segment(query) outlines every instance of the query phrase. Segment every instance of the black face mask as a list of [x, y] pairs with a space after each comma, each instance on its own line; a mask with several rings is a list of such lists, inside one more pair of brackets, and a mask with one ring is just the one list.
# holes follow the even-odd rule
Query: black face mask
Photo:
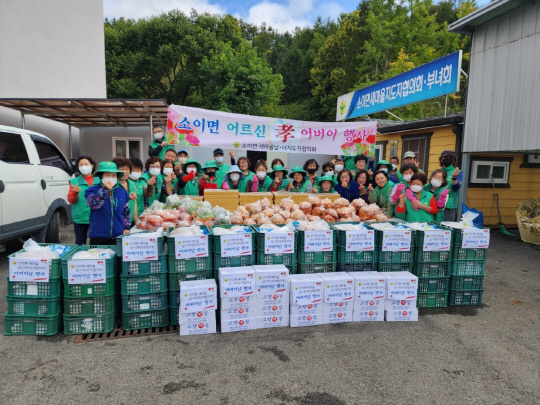
[[309, 168], [306, 170], [309, 174], [313, 174], [315, 173], [317, 169], [315, 168]]
[[452, 158], [446, 158], [442, 160], [442, 164], [446, 167], [448, 167], [452, 165], [454, 161], [454, 159]]
[[213, 177], [214, 176], [216, 172], [214, 171], [207, 171], [206, 173], [209, 177]]

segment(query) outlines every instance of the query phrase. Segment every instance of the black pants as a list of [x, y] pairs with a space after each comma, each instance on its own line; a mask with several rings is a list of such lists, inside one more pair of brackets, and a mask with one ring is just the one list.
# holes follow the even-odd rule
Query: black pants
[[90, 238], [90, 245], [97, 245], [116, 246], [116, 239], [114, 238]]
[[75, 243], [75, 244], [80, 245], [86, 245], [88, 236], [89, 224], [80, 224], [74, 223]]

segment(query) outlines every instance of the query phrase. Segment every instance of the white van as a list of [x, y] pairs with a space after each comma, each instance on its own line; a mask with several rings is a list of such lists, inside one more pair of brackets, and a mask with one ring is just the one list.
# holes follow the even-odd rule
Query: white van
[[69, 181], [73, 174], [72, 166], [58, 148], [49, 138], [36, 132], [0, 125], [0, 251], [4, 246], [5, 242], [16, 238], [33, 237], [36, 241], [50, 243], [59, 243], [61, 223], [65, 225], [71, 222], [71, 208], [67, 200], [67, 196], [69, 189]]

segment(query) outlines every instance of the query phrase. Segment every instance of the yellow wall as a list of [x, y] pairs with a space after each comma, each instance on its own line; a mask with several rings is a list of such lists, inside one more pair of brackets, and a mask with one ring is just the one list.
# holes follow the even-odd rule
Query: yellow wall
[[[503, 224], [511, 226], [517, 226], [515, 212], [519, 203], [527, 199], [540, 197], [540, 168], [519, 168], [523, 161], [523, 154], [478, 154], [471, 155], [482, 156], [514, 157], [510, 169], [509, 183], [512, 188], [497, 189]], [[454, 150], [456, 141], [455, 135], [450, 125], [442, 127], [389, 134], [377, 134], [377, 141], [389, 141], [385, 153], [385, 159], [389, 161], [390, 155], [391, 141], [398, 141], [398, 155], [401, 163], [402, 149], [402, 135], [419, 135], [433, 133], [430, 141], [429, 160], [427, 169], [425, 170], [428, 175], [434, 170], [440, 167], [439, 158], [442, 151], [446, 149]], [[489, 226], [497, 226], [499, 221], [492, 188], [475, 188], [469, 186], [467, 197], [465, 202], [469, 207], [474, 208], [482, 212], [484, 216], [484, 225]], [[457, 167], [461, 166], [458, 160]]]

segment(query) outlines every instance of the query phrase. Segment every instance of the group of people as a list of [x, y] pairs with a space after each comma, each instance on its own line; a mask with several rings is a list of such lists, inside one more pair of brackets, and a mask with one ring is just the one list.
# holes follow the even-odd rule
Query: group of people
[[149, 147], [148, 153], [149, 157], [144, 164], [140, 159], [116, 157], [111, 161], [101, 162], [96, 168], [96, 162], [90, 156], [81, 156], [75, 161], [80, 175], [71, 180], [67, 199], [72, 208], [76, 244], [85, 244], [89, 235], [91, 245], [101, 245], [114, 244], [115, 237], [128, 233], [131, 227], [143, 210], [155, 201], [165, 202], [168, 195], [204, 195], [205, 189], [233, 189], [244, 192], [286, 191], [308, 193], [337, 193], [350, 201], [360, 198], [367, 203], [375, 203], [384, 210], [387, 216], [413, 221], [430, 221], [455, 220], [457, 215], [458, 193], [461, 185], [462, 173], [456, 166], [456, 156], [454, 151], [444, 151], [439, 159], [441, 168], [433, 171], [429, 178], [418, 166], [414, 152], [406, 152], [400, 168], [398, 157], [391, 157], [389, 162], [381, 160], [375, 164], [374, 159], [363, 155], [339, 157], [322, 165], [322, 175], [317, 175], [321, 167], [315, 159], [309, 159], [301, 166], [294, 166], [289, 173], [281, 159], [275, 158], [269, 167], [264, 159], [257, 161], [251, 170], [251, 161], [246, 157], [240, 157], [236, 162], [233, 150], [229, 152], [231, 165], [224, 163], [224, 152], [220, 148], [213, 150], [213, 158], [205, 162], [204, 166], [190, 158], [186, 150], [175, 151], [174, 146], [163, 141], [165, 129], [157, 124], [153, 129], [154, 138]]

